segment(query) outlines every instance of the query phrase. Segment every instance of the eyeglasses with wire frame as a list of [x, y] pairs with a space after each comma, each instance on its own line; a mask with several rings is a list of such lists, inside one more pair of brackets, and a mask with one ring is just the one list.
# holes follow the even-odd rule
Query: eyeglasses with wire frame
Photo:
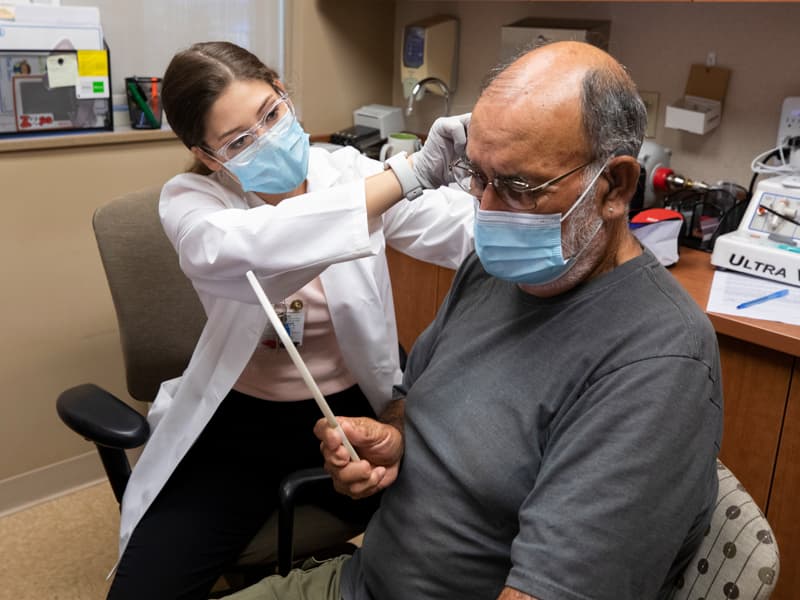
[[533, 185], [519, 177], [495, 177], [490, 180], [464, 157], [454, 160], [450, 165], [450, 169], [458, 186], [480, 200], [487, 186], [491, 185], [500, 198], [511, 208], [517, 210], [532, 210], [536, 208], [539, 199], [544, 190], [591, 164], [589, 161], [543, 183], [538, 185]]
[[[294, 108], [286, 94], [281, 94], [275, 102], [265, 110], [257, 122], [250, 128], [227, 142], [217, 150], [207, 147], [209, 151], [225, 161], [232, 160], [250, 147], [263, 135], [280, 133], [285, 127], [275, 127], [283, 122], [287, 114], [294, 116]], [[284, 122], [290, 123], [292, 119], [288, 119]]]

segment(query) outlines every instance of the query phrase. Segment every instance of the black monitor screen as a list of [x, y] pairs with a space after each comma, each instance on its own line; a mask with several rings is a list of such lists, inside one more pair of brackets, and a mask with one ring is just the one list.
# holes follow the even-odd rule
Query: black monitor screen
[[[22, 102], [21, 112], [28, 114], [53, 114], [54, 119], [58, 121], [70, 120], [74, 119], [77, 102], [75, 94], [75, 88], [70, 86], [48, 89], [43, 78], [33, 78], [18, 81], [19, 97]], [[20, 112], [20, 106], [16, 109]]]

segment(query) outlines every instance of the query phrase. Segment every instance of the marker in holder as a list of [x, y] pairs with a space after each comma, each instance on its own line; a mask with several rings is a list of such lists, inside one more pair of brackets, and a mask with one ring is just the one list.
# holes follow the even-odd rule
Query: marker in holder
[[125, 78], [125, 85], [129, 111], [131, 127], [135, 129], [160, 129], [162, 120], [161, 97], [161, 77], [134, 77]]

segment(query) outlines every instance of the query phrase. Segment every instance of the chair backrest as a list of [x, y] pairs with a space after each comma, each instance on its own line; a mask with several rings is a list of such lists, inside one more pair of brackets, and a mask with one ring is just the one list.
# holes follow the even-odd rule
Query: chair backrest
[[736, 598], [740, 600], [766, 600], [771, 594], [777, 582], [780, 567], [779, 552], [775, 538], [768, 522], [750, 495], [727, 467], [718, 461], [719, 491], [710, 526], [698, 551], [684, 572], [673, 600], [695, 600], [701, 598], [708, 600]]
[[206, 320], [206, 315], [192, 285], [180, 269], [176, 252], [164, 233], [158, 214], [160, 187], [146, 189], [125, 195], [98, 209], [93, 216], [93, 226], [102, 262], [106, 273], [117, 318], [129, 392], [137, 400], [152, 402], [161, 382], [180, 375], [186, 366]]

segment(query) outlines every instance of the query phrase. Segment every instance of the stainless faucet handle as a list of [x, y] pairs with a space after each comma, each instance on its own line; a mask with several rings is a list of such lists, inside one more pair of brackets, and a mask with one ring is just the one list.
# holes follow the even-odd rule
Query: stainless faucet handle
[[408, 102], [405, 112], [406, 116], [412, 115], [414, 102], [419, 101], [423, 98], [428, 84], [433, 83], [437, 84], [441, 91], [445, 101], [445, 112], [444, 116], [449, 116], [450, 110], [450, 101], [451, 91], [445, 82], [439, 78], [435, 77], [429, 77], [421, 79], [413, 86], [409, 95]]

